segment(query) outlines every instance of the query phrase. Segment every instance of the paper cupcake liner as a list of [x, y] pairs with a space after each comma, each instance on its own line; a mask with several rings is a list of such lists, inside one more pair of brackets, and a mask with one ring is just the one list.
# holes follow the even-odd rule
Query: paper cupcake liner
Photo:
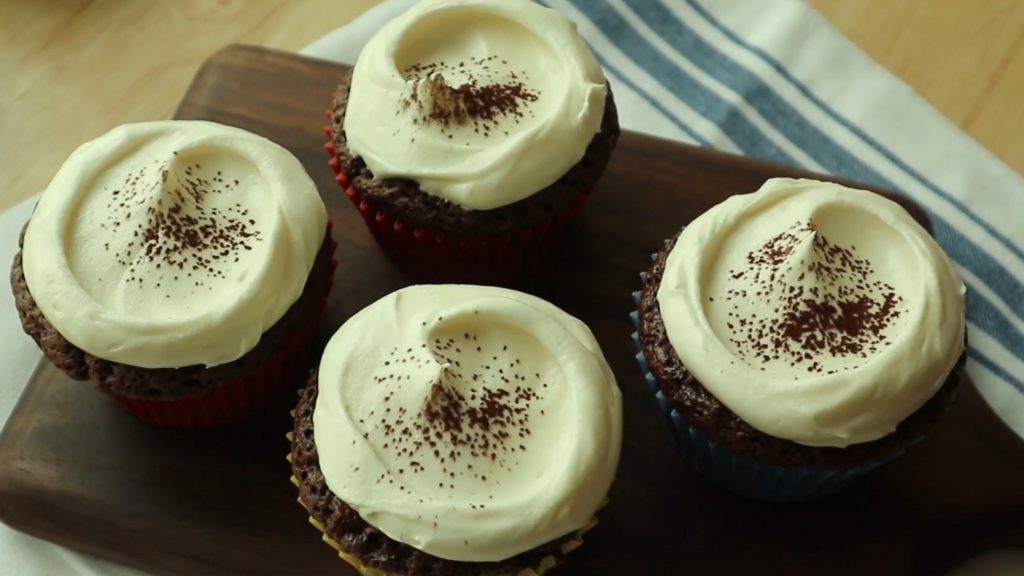
[[[652, 372], [639, 337], [639, 312], [635, 310], [629, 314], [634, 328], [631, 339], [636, 349], [635, 358], [640, 367], [647, 385], [655, 397], [667, 425], [671, 442], [678, 454], [698, 472], [717, 485], [745, 497], [774, 502], [794, 502], [818, 500], [838, 492], [882, 465], [904, 454], [908, 447], [857, 467], [847, 469], [791, 468], [775, 465], [735, 453], [711, 439], [699, 428], [690, 425], [681, 413], [677, 411]], [[639, 306], [641, 292], [632, 293], [635, 305]], [[641, 273], [642, 280], [646, 282], [646, 273]]]
[[509, 282], [522, 276], [545, 260], [557, 244], [567, 226], [579, 212], [590, 195], [590, 190], [578, 195], [566, 209], [535, 226], [523, 228], [512, 233], [491, 236], [475, 235], [456, 235], [416, 227], [388, 212], [371, 207], [341, 169], [328, 125], [325, 130], [329, 138], [324, 148], [330, 157], [328, 163], [336, 175], [336, 181], [359, 212], [379, 246], [399, 266], [419, 279], [430, 281], [489, 283]]
[[[516, 576], [540, 576], [557, 566], [573, 551], [583, 545], [583, 535], [595, 527], [599, 523], [595, 515], [581, 528], [576, 531], [571, 538], [562, 543], [560, 551], [560, 556], [550, 555], [544, 557], [534, 566], [519, 571]], [[364, 563], [357, 557], [343, 550], [338, 542], [326, 534], [326, 526], [310, 514], [307, 521], [321, 533], [321, 539], [338, 553], [339, 557], [352, 566], [362, 576], [402, 576], [387, 573]], [[289, 481], [298, 488], [301, 482], [292, 474]], [[295, 436], [290, 430], [286, 435], [290, 444]], [[297, 503], [309, 512], [301, 498], [297, 498]], [[286, 459], [290, 464], [292, 460], [291, 453], [287, 453]]]
[[323, 288], [323, 293], [307, 319], [301, 333], [294, 335], [285, 346], [270, 355], [268, 360], [247, 376], [218, 386], [203, 394], [170, 400], [133, 398], [114, 395], [116, 403], [142, 421], [156, 426], [184, 430], [197, 430], [214, 428], [240, 422], [263, 411], [282, 391], [296, 382], [298, 376], [305, 367], [308, 353], [314, 340], [317, 326], [333, 286], [333, 275], [338, 263], [333, 257], [338, 242], [328, 235], [331, 244], [329, 268]]

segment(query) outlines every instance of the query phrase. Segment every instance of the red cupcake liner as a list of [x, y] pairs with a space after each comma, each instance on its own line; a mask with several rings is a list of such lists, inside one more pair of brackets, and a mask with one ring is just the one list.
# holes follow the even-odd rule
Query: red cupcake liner
[[268, 360], [247, 376], [218, 386], [200, 395], [170, 400], [132, 398], [121, 396], [114, 397], [117, 404], [141, 420], [156, 426], [184, 430], [200, 430], [224, 426], [242, 421], [263, 411], [281, 392], [302, 380], [301, 376], [305, 371], [308, 354], [316, 334], [316, 329], [334, 283], [333, 274], [339, 263], [333, 257], [338, 243], [329, 235], [331, 260], [321, 296], [300, 333], [293, 335], [288, 344], [269, 356]]
[[431, 281], [482, 283], [501, 283], [515, 280], [544, 261], [555, 247], [563, 232], [580, 210], [590, 196], [590, 189], [578, 195], [567, 208], [539, 224], [502, 235], [455, 235], [414, 226], [390, 213], [370, 206], [342, 169], [332, 139], [332, 129], [328, 125], [325, 129], [328, 140], [324, 147], [329, 156], [328, 164], [336, 175], [336, 180], [362, 217], [377, 243], [388, 256], [405, 270], [420, 279]]

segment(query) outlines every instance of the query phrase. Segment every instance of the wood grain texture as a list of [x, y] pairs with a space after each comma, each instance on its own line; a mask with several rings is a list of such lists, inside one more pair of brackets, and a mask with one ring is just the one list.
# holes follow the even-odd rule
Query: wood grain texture
[[[972, 387], [965, 388], [950, 414], [917, 449], [834, 498], [815, 504], [779, 505], [747, 501], [713, 487], [673, 455], [658, 409], [633, 360], [629, 334], [630, 292], [639, 286], [638, 272], [648, 265], [650, 253], [680, 226], [729, 194], [753, 190], [768, 176], [794, 174], [793, 170], [624, 132], [607, 173], [554, 259], [518, 287], [547, 299], [584, 320], [593, 329], [620, 383], [625, 409], [623, 453], [619, 473], [599, 525], [558, 574], [782, 573], [787, 574], [932, 574], [990, 547], [1024, 545], [1024, 444], [993, 415]], [[11, 526], [76, 549], [163, 574], [354, 574], [307, 524], [284, 459], [292, 396], [281, 401], [258, 420], [225, 430], [195, 434], [164, 431], [140, 424], [86, 384], [69, 381], [44, 361], [0, 437], [0, 517]], [[322, 146], [323, 111], [343, 68], [261, 49], [237, 47], [220, 52], [202, 67], [177, 112], [177, 117], [210, 119], [247, 128], [280, 142], [298, 156], [317, 183], [335, 223], [339, 265], [335, 287], [318, 334], [320, 346], [349, 315], [388, 292], [411, 282], [380, 253], [356, 212], [334, 182]]]
[[124, 0], [74, 0], [48, 1], [14, 0], [0, 3], [0, 77], [4, 78], [4, 88], [0, 93], [0, 156], [8, 169], [0, 172], [0, 211], [44, 189], [63, 160], [80, 145], [121, 124], [169, 118], [201, 63], [228, 43], [241, 42], [294, 51], [352, 20], [380, 0], [176, 0], [172, 2], [135, 2]]
[[1024, 96], [1024, 3], [1014, 0], [987, 0], [983, 2], [956, 0], [897, 1], [887, 0], [809, 0], [837, 29], [895, 75], [905, 81], [958, 126], [1018, 172], [1024, 173]]

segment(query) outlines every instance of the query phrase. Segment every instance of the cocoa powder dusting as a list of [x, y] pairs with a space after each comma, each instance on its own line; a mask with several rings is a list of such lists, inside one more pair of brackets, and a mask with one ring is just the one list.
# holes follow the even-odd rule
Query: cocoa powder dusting
[[[142, 285], [148, 281], [155, 290], [161, 288], [163, 282], [185, 280], [197, 287], [207, 286], [204, 279], [225, 277], [226, 263], [237, 261], [240, 252], [251, 250], [254, 242], [261, 240], [259, 231], [253, 229], [255, 222], [249, 215], [249, 210], [238, 202], [223, 209], [208, 205], [208, 198], [234, 189], [240, 184], [237, 179], [227, 179], [220, 171], [208, 176], [201, 175], [202, 166], [197, 163], [184, 166], [180, 173], [171, 173], [172, 168], [155, 161], [129, 174], [117, 189], [111, 190], [106, 219], [99, 225], [103, 229], [131, 235], [129, 241], [119, 250], [114, 251], [115, 260], [127, 269], [126, 280]], [[123, 223], [138, 222], [132, 230], [121, 230]], [[139, 262], [148, 264], [146, 275], [136, 268]], [[104, 250], [111, 251], [109, 242], [104, 244]], [[145, 218], [137, 217], [141, 211]]]
[[[497, 482], [493, 477], [489, 480], [482, 463], [511, 471], [519, 461], [517, 455], [527, 451], [526, 440], [531, 434], [531, 414], [534, 404], [542, 398], [538, 391], [545, 386], [539, 373], [527, 373], [522, 370], [522, 362], [508, 346], [489, 345], [471, 331], [457, 336], [436, 339], [429, 345], [430, 355], [423, 350], [391, 348], [371, 384], [385, 387], [381, 409], [374, 410], [358, 422], [369, 430], [365, 436], [397, 459], [397, 475], [418, 474], [430, 469], [440, 472], [443, 480], [438, 483], [438, 489], [454, 489], [456, 478], [467, 477], [483, 482]], [[393, 391], [399, 387], [428, 385], [426, 397], [418, 409], [397, 406]], [[421, 368], [434, 369], [439, 362], [442, 367], [440, 377], [429, 383], [414, 383], [414, 374], [422, 374]], [[377, 481], [395, 484], [394, 479], [381, 476]], [[407, 490], [399, 481], [398, 490]], [[473, 506], [482, 508], [486, 504], [478, 503]]]
[[[890, 284], [874, 278], [874, 272], [870, 261], [856, 256], [854, 245], [847, 248], [833, 244], [810, 222], [799, 222], [746, 255], [746, 268], [729, 270], [729, 276], [735, 280], [746, 279], [748, 288], [729, 288], [723, 298], [729, 307], [727, 327], [732, 333], [730, 340], [740, 352], [759, 363], [782, 360], [813, 373], [835, 373], [835, 369], [826, 370], [820, 361], [826, 355], [835, 358], [866, 358], [886, 343], [885, 330], [904, 312], [903, 299]], [[752, 300], [773, 302], [772, 313], [763, 315], [740, 309], [742, 304]], [[798, 263], [802, 270], [797, 278], [788, 277], [796, 265], [794, 253], [803, 243], [812, 242], [807, 262], [803, 258]]]
[[[503, 73], [498, 71], [499, 63], [506, 66], [508, 62], [493, 56], [460, 62], [454, 66], [441, 62], [416, 64], [405, 70], [404, 76], [410, 83], [410, 93], [402, 99], [400, 112], [412, 111], [416, 116], [414, 122], [439, 125], [443, 130], [452, 126], [473, 125], [475, 133], [487, 136], [504, 120], [519, 121], [527, 112], [528, 105], [539, 98], [539, 92], [530, 89], [522, 82], [526, 72], [507, 71]], [[465, 79], [457, 85], [449, 84], [445, 74], [450, 78], [459, 77]]]

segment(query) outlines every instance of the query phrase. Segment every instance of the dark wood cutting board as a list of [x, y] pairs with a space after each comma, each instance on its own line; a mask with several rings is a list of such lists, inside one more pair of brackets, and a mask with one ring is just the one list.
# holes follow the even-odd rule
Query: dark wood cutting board
[[[597, 335], [623, 391], [625, 413], [623, 450], [619, 474], [599, 523], [558, 574], [916, 574], [937, 572], [989, 547], [1024, 546], [1024, 445], [989, 409], [972, 386], [965, 387], [950, 414], [917, 449], [830, 500], [812, 504], [778, 505], [749, 501], [721, 491], [687, 468], [672, 452], [657, 406], [642, 380], [629, 343], [631, 298], [652, 251], [679, 227], [730, 194], [753, 191], [769, 176], [800, 174], [790, 169], [625, 132], [607, 173], [552, 262], [518, 287], [550, 300], [588, 323]], [[285, 459], [291, 394], [256, 421], [218, 431], [191, 434], [162, 430], [139, 423], [85, 383], [70, 381], [44, 360], [34, 374], [0, 438], [0, 518], [10, 526], [72, 548], [162, 574], [355, 574], [323, 543], [298, 504]], [[380, 253], [356, 212], [334, 182], [323, 148], [324, 111], [344, 67], [257, 48], [232, 46], [212, 57], [201, 69], [177, 111], [176, 118], [208, 119], [249, 129], [281, 143], [299, 157], [319, 186], [335, 225], [340, 268], [318, 340], [321, 345], [348, 316], [383, 295], [411, 282]]]

